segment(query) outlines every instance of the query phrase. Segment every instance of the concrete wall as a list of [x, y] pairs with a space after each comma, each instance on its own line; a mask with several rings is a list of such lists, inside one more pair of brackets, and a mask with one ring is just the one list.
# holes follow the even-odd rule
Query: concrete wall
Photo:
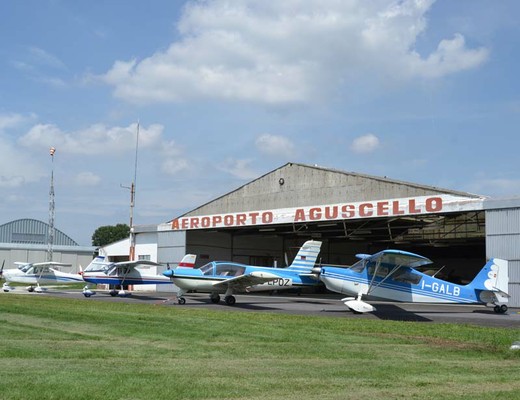
[[467, 193], [456, 192], [422, 185], [353, 173], [349, 173], [322, 168], [293, 163], [289, 163], [225, 195], [186, 214], [190, 216], [205, 215], [234, 212], [317, 205], [359, 201], [398, 198], [444, 193], [460, 195], [470, 197]]

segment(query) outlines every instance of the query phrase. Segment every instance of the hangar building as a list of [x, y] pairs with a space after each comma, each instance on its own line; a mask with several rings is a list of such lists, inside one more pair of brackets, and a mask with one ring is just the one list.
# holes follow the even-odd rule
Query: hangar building
[[[49, 226], [47, 223], [33, 219], [19, 219], [0, 225], [0, 260], [5, 260], [5, 268], [13, 268], [14, 262], [43, 262], [47, 260]], [[94, 255], [96, 248], [91, 246], [80, 246], [66, 234], [56, 228], [54, 231], [53, 254], [53, 261], [72, 264], [72, 272], [78, 272], [80, 265], [85, 266], [89, 264]]]
[[372, 253], [389, 248], [399, 249], [418, 253], [432, 259], [439, 271], [437, 276], [459, 283], [469, 282], [491, 256], [509, 260], [510, 295], [510, 307], [520, 307], [520, 199], [494, 200], [479, 195], [390, 179], [296, 163], [288, 163], [218, 198], [168, 222], [155, 226], [136, 226], [136, 257], [143, 259], [155, 259], [161, 263], [176, 263], [187, 253], [197, 254], [197, 267], [215, 258], [251, 264], [283, 267], [292, 260], [299, 246], [310, 238], [323, 241], [320, 257], [323, 263], [350, 265], [354, 262], [356, 253]]

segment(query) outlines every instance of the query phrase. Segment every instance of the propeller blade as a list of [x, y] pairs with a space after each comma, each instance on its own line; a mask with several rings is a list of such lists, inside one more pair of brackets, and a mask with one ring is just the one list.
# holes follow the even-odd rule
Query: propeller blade
[[5, 263], [5, 259], [4, 258], [1, 269], [0, 270], [0, 277], [4, 276], [3, 275], [3, 271]]

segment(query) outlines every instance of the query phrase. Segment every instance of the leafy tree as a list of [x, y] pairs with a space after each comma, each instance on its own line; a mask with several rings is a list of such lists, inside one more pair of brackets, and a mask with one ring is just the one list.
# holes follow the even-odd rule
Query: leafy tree
[[92, 245], [98, 247], [106, 245], [129, 237], [130, 233], [130, 227], [126, 224], [118, 224], [114, 226], [102, 226], [96, 229], [92, 236]]

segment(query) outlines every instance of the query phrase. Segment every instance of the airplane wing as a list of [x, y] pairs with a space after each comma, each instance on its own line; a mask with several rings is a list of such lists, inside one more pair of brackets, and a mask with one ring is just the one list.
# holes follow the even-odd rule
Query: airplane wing
[[33, 266], [40, 266], [59, 267], [72, 267], [72, 264], [68, 263], [65, 263], [55, 262], [50, 261], [48, 262], [32, 263]]
[[363, 258], [369, 261], [374, 261], [393, 266], [416, 268], [425, 265], [434, 263], [429, 259], [420, 255], [404, 251], [398, 250], [394, 250], [390, 249], [388, 250], [384, 250], [371, 256], [367, 256], [363, 255]]
[[273, 281], [280, 278], [280, 276], [268, 272], [254, 271], [253, 272], [235, 277], [218, 282], [213, 285], [216, 288], [227, 288], [229, 287], [235, 290], [242, 291], [251, 286]]
[[144, 260], [141, 260], [137, 261], [125, 261], [113, 263], [112, 265], [121, 266], [127, 266], [133, 268], [137, 267], [141, 265], [146, 266], [161, 266], [161, 264], [151, 261]]

